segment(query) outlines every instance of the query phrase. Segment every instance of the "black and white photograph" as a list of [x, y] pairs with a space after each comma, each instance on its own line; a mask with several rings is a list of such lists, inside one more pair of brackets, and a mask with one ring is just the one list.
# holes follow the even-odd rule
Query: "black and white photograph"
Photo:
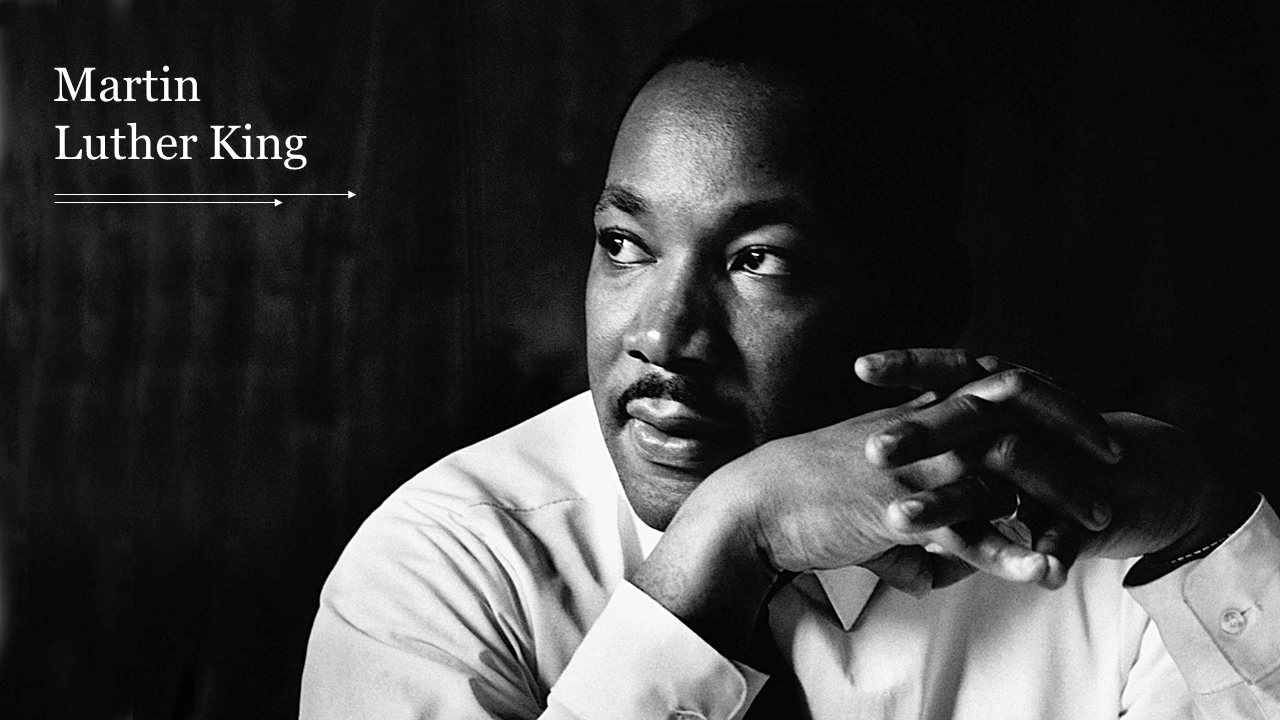
[[1276, 246], [1280, 243], [1280, 7], [1268, 2], [819, 0], [422, 0], [0, 1], [0, 720], [760, 720], [1280, 720], [1280, 402]]

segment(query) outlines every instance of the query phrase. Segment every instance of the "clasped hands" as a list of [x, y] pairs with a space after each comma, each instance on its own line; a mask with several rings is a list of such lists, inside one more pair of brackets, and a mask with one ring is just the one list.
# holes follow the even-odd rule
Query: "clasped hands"
[[[860, 527], [857, 540], [824, 529], [834, 517], [819, 518], [808, 500], [794, 504], [782, 482], [772, 487], [762, 533], [776, 568], [783, 572], [861, 563], [892, 584], [916, 595], [955, 582], [977, 569], [1013, 581], [1060, 588], [1074, 559], [1082, 555], [1124, 558], [1159, 552], [1191, 552], [1242, 524], [1253, 504], [1247, 493], [1224, 487], [1187, 436], [1172, 426], [1132, 413], [1097, 414], [1042, 374], [989, 357], [974, 358], [957, 349], [894, 350], [859, 358], [854, 369], [869, 384], [911, 388], [925, 393], [912, 402], [816, 431], [820, 437], [783, 439], [779, 450], [793, 458], [810, 456], [812, 450], [786, 446], [864, 439], [860, 489], [879, 499], [864, 509], [878, 515], [842, 519]], [[1012, 512], [1032, 531], [1026, 546], [998, 531], [989, 521]], [[845, 499], [838, 490], [821, 501], [832, 515]], [[819, 460], [809, 469], [816, 480], [838, 469]], [[849, 460], [832, 447], [825, 450], [829, 463]], [[814, 494], [832, 492], [822, 481], [808, 484]], [[874, 551], [879, 541], [880, 553], [853, 558], [848, 550]], [[843, 513], [860, 512], [846, 503]]]

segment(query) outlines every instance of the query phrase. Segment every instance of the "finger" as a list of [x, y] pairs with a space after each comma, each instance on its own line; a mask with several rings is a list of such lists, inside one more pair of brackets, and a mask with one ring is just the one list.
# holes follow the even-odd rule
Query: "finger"
[[940, 403], [912, 407], [899, 420], [867, 439], [866, 454], [869, 461], [883, 467], [896, 467], [955, 448], [962, 444], [1014, 427], [1018, 420], [1026, 421], [1050, 435], [1085, 451], [1087, 455], [1108, 464], [1118, 462], [1121, 452], [1104, 419], [1073, 396], [1032, 373], [1021, 370], [1007, 370], [970, 383]]
[[889, 585], [917, 598], [922, 598], [934, 587], [933, 564], [933, 557], [919, 546], [909, 545], [898, 545], [876, 557], [862, 563], [863, 567], [873, 572]]
[[986, 355], [977, 358], [975, 362], [990, 374], [1011, 370], [1017, 370], [1032, 374], [1051, 385], [1057, 385], [1056, 381], [1049, 375], [1028, 367], [1002, 359], [994, 355]]
[[1014, 422], [999, 405], [972, 394], [957, 393], [936, 404], [917, 407], [881, 431], [868, 437], [864, 450], [868, 462], [881, 467], [899, 467], [947, 452], [973, 441], [1003, 433], [1013, 428]]
[[920, 391], [933, 390], [945, 395], [967, 383], [989, 373], [964, 350], [944, 348], [928, 348], [924, 349], [890, 350], [864, 355], [855, 361], [854, 370], [858, 377], [869, 384], [885, 387], [906, 387]]
[[[1021, 491], [1040, 505], [1068, 518], [1091, 530], [1100, 531], [1108, 526], [1112, 516], [1110, 504], [1103, 499], [1094, 484], [1085, 480], [1083, 468], [1031, 437], [1009, 434], [1003, 436], [990, 446], [981, 461], [985, 476], [968, 475], [961, 479], [898, 499], [888, 506], [885, 519], [891, 528], [910, 533], [918, 533], [966, 520], [1002, 517], [1014, 511], [1018, 505], [1016, 492]], [[1006, 493], [1000, 489], [1012, 485]]]
[[919, 546], [896, 546], [861, 565], [875, 573], [887, 584], [917, 598], [922, 598], [932, 589], [945, 588], [972, 575], [977, 569], [963, 561], [949, 556], [928, 552]]
[[1064, 522], [1057, 522], [1045, 529], [1037, 539], [1033, 546], [1036, 551], [1047, 555], [1050, 559], [1050, 566], [1045, 578], [1040, 584], [1047, 589], [1058, 589], [1065, 584], [1068, 571], [1078, 557], [1084, 542], [1085, 537], [1078, 526]]
[[1093, 411], [1077, 397], [1052, 383], [1043, 375], [1019, 367], [996, 373], [966, 385], [961, 391], [1014, 410], [1055, 437], [1062, 438], [1094, 458], [1106, 464], [1114, 464], [1121, 459], [1122, 449], [1111, 433], [1110, 428], [1100, 414]]
[[1021, 583], [1043, 583], [1050, 569], [1050, 558], [1043, 554], [1013, 543], [983, 521], [968, 521], [932, 531], [929, 535], [934, 550], [960, 559], [979, 570], [1009, 581]]
[[983, 468], [1017, 487], [1042, 505], [1092, 530], [1103, 530], [1111, 522], [1111, 506], [1102, 499], [1094, 483], [1088, 482], [1082, 466], [1031, 437], [1024, 435], [1009, 434], [1001, 437], [990, 446], [982, 460]]
[[1007, 486], [1002, 482], [970, 475], [954, 482], [898, 499], [888, 505], [885, 517], [887, 525], [893, 529], [908, 534], [918, 534], [967, 520], [990, 519], [1006, 516], [1018, 509], [1019, 503], [1015, 489]]
[[895, 479], [906, 488], [912, 491], [925, 490], [947, 485], [972, 474], [972, 467], [978, 464], [974, 459], [961, 457], [958, 453], [944, 453], [915, 462], [894, 472]]

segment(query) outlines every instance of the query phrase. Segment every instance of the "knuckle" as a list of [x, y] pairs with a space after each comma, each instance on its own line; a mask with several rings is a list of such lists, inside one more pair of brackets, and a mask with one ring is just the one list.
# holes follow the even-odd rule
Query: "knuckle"
[[991, 464], [998, 469], [1009, 469], [1016, 465], [1022, 452], [1022, 442], [1019, 436], [1015, 434], [1007, 434], [997, 439], [993, 445], [989, 457]]
[[905, 406], [901, 406], [881, 411], [879, 432], [885, 432], [892, 431], [899, 427], [913, 416], [915, 410]]
[[1000, 378], [1008, 392], [1012, 395], [1017, 395], [1026, 392], [1030, 387], [1034, 380], [1032, 373], [1024, 368], [1014, 368], [1001, 372]]
[[928, 437], [930, 433], [930, 429], [928, 425], [916, 419], [906, 417], [901, 419], [891, 427], [890, 432], [897, 435], [902, 439], [899, 444], [903, 441], [918, 441]]
[[962, 371], [968, 369], [975, 362], [970, 353], [962, 349], [957, 349], [949, 352], [945, 357], [953, 369]]
[[919, 364], [914, 353], [908, 350], [892, 349], [875, 352], [880, 364], [881, 372], [910, 372], [915, 370]]
[[964, 394], [955, 398], [954, 403], [957, 412], [976, 421], [982, 422], [990, 420], [993, 414], [993, 408], [990, 402], [971, 394]]

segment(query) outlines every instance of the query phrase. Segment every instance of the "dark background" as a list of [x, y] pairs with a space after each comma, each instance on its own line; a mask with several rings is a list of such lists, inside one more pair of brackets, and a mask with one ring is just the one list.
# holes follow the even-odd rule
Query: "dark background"
[[[0, 678], [0, 718], [296, 718], [298, 681], [320, 584], [358, 522], [395, 487], [436, 458], [585, 388], [580, 295], [591, 244], [590, 214], [626, 95], [660, 44], [720, 2], [671, 0], [645, 4], [600, 1], [214, 3], [0, 4], [0, 64], [5, 110], [0, 126], [0, 264], [7, 279], [0, 301], [0, 527], [4, 630]], [[1078, 2], [1073, 4], [865, 2], [868, 14], [927, 48], [964, 99], [970, 172], [961, 236], [972, 250], [979, 285], [966, 345], [1046, 370], [1102, 408], [1133, 408], [1192, 430], [1233, 478], [1275, 494], [1276, 322], [1272, 253], [1276, 237], [1277, 11], [1273, 3]], [[165, 66], [198, 80], [201, 103], [56, 103], [56, 67], [129, 77]], [[56, 161], [56, 124], [71, 124], [71, 136], [108, 133], [133, 121], [147, 134], [199, 134], [195, 161]], [[284, 206], [54, 206], [53, 192], [345, 192], [356, 198], [286, 198]], [[208, 162], [210, 125], [247, 123], [257, 132], [306, 135], [307, 168], [289, 172], [278, 161]]]

